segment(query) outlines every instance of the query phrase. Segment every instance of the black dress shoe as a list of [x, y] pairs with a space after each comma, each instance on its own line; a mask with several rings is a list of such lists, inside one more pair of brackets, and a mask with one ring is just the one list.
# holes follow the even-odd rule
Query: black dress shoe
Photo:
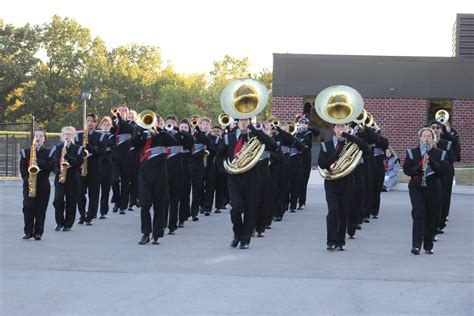
[[144, 245], [150, 242], [150, 238], [148, 234], [143, 234], [143, 235], [141, 239], [138, 244], [143, 245]]
[[365, 217], [363, 221], [365, 223], [370, 223], [370, 221], [368, 217]]
[[434, 252], [431, 248], [430, 250], [425, 250], [425, 253], [428, 254], [434, 254]]
[[240, 249], [248, 249], [249, 247], [249, 243], [245, 243], [241, 242], [240, 247]]
[[268, 229], [271, 229], [271, 225], [268, 225], [264, 228]]
[[378, 219], [378, 215], [372, 215], [372, 219]]
[[84, 220], [82, 219], [81, 218], [78, 222], [78, 224], [82, 224], [80, 225], [84, 224]]
[[178, 226], [179, 228], [183, 228], [184, 226], [184, 222], [183, 221], [179, 221]]
[[205, 211], [204, 214], [206, 216], [210, 216], [210, 212], [209, 211]]
[[62, 231], [71, 231], [71, 228], [69, 227], [63, 227]]
[[221, 213], [221, 210], [220, 209], [216, 209], [215, 212], [216, 213]]
[[435, 235], [434, 234], [433, 241], [433, 242], [437, 242], [438, 241], [438, 237]]
[[199, 211], [199, 214], [204, 214], [204, 209], [201, 208]]
[[349, 233], [349, 239], [355, 239], [354, 235], [350, 235]]
[[64, 226], [59, 224], [55, 227], [55, 231], [60, 231], [63, 227]]
[[283, 221], [282, 220], [282, 217], [277, 217], [279, 216], [275, 217], [274, 216], [274, 221], [279, 222]]
[[356, 230], [361, 230], [362, 229], [361, 225], [357, 224], [355, 227]]
[[257, 235], [257, 237], [264, 237], [264, 233], [262, 232], [258, 232]]
[[159, 243], [159, 238], [153, 238], [153, 240], [152, 244], [154, 245], [158, 245], [160, 242]]
[[175, 231], [170, 229], [168, 233], [168, 235], [175, 235]]
[[117, 213], [119, 209], [119, 206], [116, 204], [115, 204], [112, 211], [113, 213]]
[[251, 236], [251, 237], [255, 237], [255, 231], [252, 231]]
[[38, 234], [39, 235], [35, 235], [34, 238], [34, 239], [38, 241], [41, 240], [42, 236]]
[[436, 234], [444, 234], [444, 231], [442, 229], [438, 229], [436, 232]]
[[303, 210], [305, 208], [305, 204], [301, 204], [300, 206], [299, 204], [298, 210]]
[[22, 238], [22, 239], [27, 240], [34, 237], [34, 235], [32, 234], [25, 234]]
[[85, 222], [87, 226], [92, 226], [92, 222], [91, 221], [87, 221]]
[[231, 246], [233, 248], [237, 247], [240, 241], [239, 239], [235, 238], [231, 241], [230, 247]]
[[343, 245], [339, 245], [337, 248], [338, 251], [344, 251], [345, 250], [345, 246]]
[[197, 216], [193, 216], [192, 219], [194, 221], [199, 221], [199, 217]]
[[119, 214], [123, 215], [126, 214], [125, 211], [126, 210], [121, 210], [120, 209]]
[[292, 213], [295, 213], [297, 211], [294, 209], [290, 209], [291, 214]]
[[100, 219], [106, 219], [106, 216], [102, 214], [99, 218]]
[[419, 255], [420, 253], [420, 249], [418, 248], [412, 248], [411, 251], [411, 253], [415, 255]]
[[332, 251], [336, 250], [337, 246], [336, 248], [336, 245], [332, 244], [330, 245], [328, 245], [327, 248], [328, 251]]

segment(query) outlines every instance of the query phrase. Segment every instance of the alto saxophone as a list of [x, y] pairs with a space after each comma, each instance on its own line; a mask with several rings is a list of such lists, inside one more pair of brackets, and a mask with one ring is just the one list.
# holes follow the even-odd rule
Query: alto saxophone
[[32, 198], [36, 197], [37, 189], [36, 191], [37, 181], [37, 175], [40, 170], [39, 166], [37, 164], [37, 160], [36, 145], [34, 139], [31, 147], [30, 150], [30, 157], [28, 171], [29, 175], [28, 180], [28, 197]]
[[66, 148], [67, 143], [65, 140], [62, 150], [60, 160], [60, 166], [59, 183], [65, 183], [67, 175], [67, 170], [70, 166], [70, 164], [65, 160], [65, 156], [67, 152], [67, 146]]
[[83, 151], [83, 163], [81, 167], [81, 175], [82, 177], [86, 177], [88, 173], [88, 161], [89, 153], [86, 149], [87, 143], [88, 145], [88, 134], [89, 134], [87, 129], [86, 126], [85, 126], [83, 134], [83, 140], [82, 145], [84, 150]]

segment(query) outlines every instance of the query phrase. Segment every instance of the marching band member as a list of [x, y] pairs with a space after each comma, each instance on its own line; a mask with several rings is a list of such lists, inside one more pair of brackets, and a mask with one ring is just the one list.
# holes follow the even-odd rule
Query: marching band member
[[378, 217], [380, 206], [380, 198], [382, 190], [385, 173], [384, 162], [384, 153], [387, 148], [389, 144], [388, 139], [381, 135], [381, 130], [377, 128], [378, 129], [374, 129], [375, 138], [372, 149], [373, 154], [374, 158], [373, 173], [373, 187], [371, 208], [370, 211], [373, 219], [377, 219]]
[[[90, 155], [87, 159], [87, 172], [81, 176], [81, 190], [78, 202], [78, 208], [80, 216], [78, 224], [84, 224], [91, 225], [93, 218], [96, 218], [99, 204], [100, 184], [100, 170], [99, 161], [106, 151], [105, 134], [95, 131], [98, 119], [97, 115], [94, 113], [89, 113], [86, 117], [86, 123], [87, 131], [83, 131], [76, 133], [75, 142], [78, 144], [83, 144], [84, 134], [86, 132], [88, 133], [88, 142], [86, 146], [83, 150], [87, 150]], [[89, 201], [87, 215], [86, 212], [86, 192], [88, 196]]]
[[416, 148], [408, 149], [403, 167], [404, 173], [411, 178], [409, 185], [409, 192], [412, 209], [413, 226], [412, 231], [412, 245], [411, 254], [419, 255], [422, 244], [424, 249], [427, 254], [433, 254], [433, 239], [435, 234], [436, 216], [439, 211], [441, 199], [441, 184], [440, 179], [446, 172], [446, 152], [434, 147], [435, 133], [429, 128], [423, 128], [418, 132], [420, 145]]
[[306, 202], [307, 188], [310, 175], [311, 171], [312, 155], [312, 149], [313, 137], [319, 137], [320, 131], [316, 128], [309, 126], [310, 121], [306, 118], [301, 118], [298, 124], [298, 131], [296, 134], [296, 138], [302, 142], [304, 146], [304, 150], [303, 150], [301, 155], [303, 174], [300, 194], [298, 198], [298, 209], [300, 210], [304, 209]]
[[209, 140], [209, 146], [207, 146], [208, 153], [205, 157], [205, 173], [204, 184], [203, 201], [201, 211], [205, 216], [209, 216], [212, 210], [213, 203], [214, 201], [216, 165], [215, 162], [216, 152], [219, 140], [212, 132], [212, 119], [205, 117], [201, 121], [202, 130], [206, 135]]
[[105, 139], [104, 138], [106, 147], [104, 155], [100, 156], [100, 163], [99, 161], [100, 169], [100, 185], [101, 189], [100, 204], [100, 215], [99, 219], [105, 219], [108, 213], [109, 209], [109, 197], [111, 186], [111, 158], [112, 150], [115, 144], [115, 137], [110, 131], [112, 124], [112, 120], [108, 115], [102, 118], [100, 123], [101, 129]]
[[58, 162], [55, 169], [55, 195], [53, 204], [55, 208], [55, 217], [57, 225], [55, 231], [70, 231], [74, 223], [76, 215], [76, 208], [79, 196], [80, 184], [80, 167], [83, 163], [83, 147], [74, 144], [74, 139], [76, 132], [75, 128], [71, 126], [62, 127], [61, 134], [61, 142], [64, 144], [55, 146], [56, 161]]
[[129, 140], [134, 130], [133, 126], [127, 121], [126, 121], [128, 109], [125, 105], [119, 105], [113, 119], [113, 125], [110, 132], [115, 136], [116, 143], [112, 153], [112, 188], [113, 192], [112, 203], [115, 203], [113, 210], [114, 214], [120, 209], [120, 214], [124, 214], [128, 207], [130, 188], [131, 174], [132, 172]]
[[[133, 206], [139, 207], [138, 194], [138, 174], [140, 165], [139, 161], [140, 157], [140, 151], [136, 148], [130, 145], [131, 172], [130, 185], [129, 203], [128, 208], [129, 211], [133, 211]], [[138, 113], [134, 110], [129, 110], [127, 114], [127, 121], [135, 130], [136, 126], [135, 120]]]
[[169, 115], [165, 121], [165, 132], [169, 133], [174, 139], [174, 145], [168, 148], [167, 159], [166, 163], [167, 165], [169, 188], [170, 196], [168, 208], [165, 212], [165, 223], [168, 223], [169, 234], [173, 235], [175, 230], [178, 228], [178, 217], [179, 203], [181, 199], [184, 178], [182, 161], [183, 145], [183, 137], [177, 126], [177, 117], [174, 115]]
[[194, 120], [198, 120], [198, 125], [194, 126], [193, 131], [193, 136], [195, 141], [191, 157], [192, 175], [192, 191], [191, 214], [193, 221], [199, 221], [198, 213], [203, 201], [204, 191], [205, 168], [204, 163], [205, 150], [211, 145], [211, 142], [204, 132], [200, 129], [199, 125], [204, 124], [205, 127], [210, 123], [206, 122], [203, 123], [199, 121], [197, 117], [195, 117]]
[[289, 194], [290, 212], [293, 213], [296, 211], [298, 199], [300, 196], [303, 185], [303, 167], [301, 155], [305, 148], [304, 139], [299, 139], [292, 135], [293, 139], [293, 144], [290, 148], [289, 161], [289, 177], [290, 187]]
[[[173, 145], [175, 139], [168, 133], [164, 132], [159, 126], [146, 130], [140, 127], [136, 128], [130, 141], [130, 145], [141, 149], [139, 177], [139, 197], [141, 208], [141, 227], [142, 237], [138, 244], [143, 245], [150, 242], [150, 234], [152, 234], [153, 244], [159, 244], [159, 238], [162, 238], [164, 234], [165, 220], [165, 212], [169, 202], [169, 193], [168, 174], [166, 164], [166, 157], [167, 147]], [[153, 221], [149, 211], [153, 205]]]
[[192, 182], [191, 153], [193, 149], [194, 143], [194, 139], [191, 133], [191, 127], [187, 119], [181, 119], [179, 126], [179, 130], [182, 136], [183, 148], [182, 158], [183, 176], [183, 188], [181, 196], [179, 203], [179, 218], [178, 227], [184, 227], [184, 222], [191, 216], [190, 205], [190, 198]]
[[[212, 162], [214, 165], [215, 170], [214, 172], [215, 194], [215, 213], [220, 213], [226, 208], [227, 202], [227, 195], [226, 191], [227, 185], [227, 174], [220, 171], [216, 164], [216, 157]], [[212, 134], [215, 138], [214, 142], [211, 146], [212, 150], [216, 155], [220, 151], [222, 146], [224, 145], [223, 140], [223, 132], [220, 126], [215, 125], [212, 129]], [[214, 194], [209, 193], [211, 194], [211, 206], [212, 204], [212, 197]]]
[[54, 170], [56, 163], [55, 148], [49, 150], [43, 146], [47, 138], [46, 132], [40, 129], [34, 132], [33, 144], [30, 148], [21, 150], [20, 167], [20, 171], [23, 182], [23, 203], [24, 225], [24, 234], [23, 239], [29, 239], [33, 237], [37, 240], [41, 240], [44, 230], [45, 217], [50, 195], [50, 187], [49, 176], [50, 172]]
[[[228, 175], [228, 187], [232, 208], [230, 212], [233, 226], [234, 237], [231, 243], [231, 247], [235, 248], [240, 244], [240, 249], [246, 249], [249, 247], [252, 230], [254, 226], [254, 218], [257, 205], [258, 193], [258, 187], [257, 183], [258, 173], [255, 167], [243, 173]], [[239, 119], [237, 124], [238, 128], [235, 132], [231, 132], [225, 135], [224, 140], [224, 145], [219, 153], [219, 161], [221, 162], [226, 158], [231, 161], [239, 154], [245, 144], [254, 136], [265, 145], [267, 149], [272, 150], [278, 148], [275, 142], [261, 131], [254, 128], [250, 123], [250, 118]]]
[[[332, 251], [337, 249], [341, 251], [345, 250], [345, 238], [347, 223], [347, 217], [352, 201], [354, 182], [354, 177], [352, 172], [350, 174], [340, 179], [334, 180], [325, 179], [324, 186], [326, 193], [326, 199], [328, 207], [328, 214], [326, 218], [327, 230], [327, 250]], [[336, 161], [338, 160], [344, 146], [346, 140], [350, 141], [357, 145], [362, 151], [364, 147], [364, 143], [358, 137], [348, 134], [346, 124], [335, 124], [333, 129], [334, 135], [331, 140], [321, 143], [321, 150], [318, 160], [318, 164], [321, 169], [332, 170]]]

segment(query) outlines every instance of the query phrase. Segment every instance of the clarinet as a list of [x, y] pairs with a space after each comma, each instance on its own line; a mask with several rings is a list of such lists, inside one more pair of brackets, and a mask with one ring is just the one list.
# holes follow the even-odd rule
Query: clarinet
[[[427, 186], [426, 182], [427, 170], [428, 165], [427, 163], [423, 163], [423, 167], [422, 168], [423, 174], [422, 178], [421, 187], [425, 187]], [[425, 151], [422, 157], [424, 157], [421, 159], [425, 159], [425, 158], [428, 154], [428, 148], [426, 147], [427, 145], [425, 144]]]

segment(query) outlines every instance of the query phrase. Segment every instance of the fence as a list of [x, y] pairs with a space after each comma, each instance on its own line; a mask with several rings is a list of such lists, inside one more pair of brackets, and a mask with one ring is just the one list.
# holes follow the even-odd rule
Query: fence
[[[19, 167], [20, 155], [20, 150], [23, 148], [29, 148], [32, 143], [32, 135], [35, 125], [33, 119], [29, 122], [11, 123], [0, 123], [0, 177], [19, 177], [20, 175]], [[59, 137], [57, 133], [48, 133], [48, 138], [45, 144], [45, 146], [50, 148], [59, 143]]]

